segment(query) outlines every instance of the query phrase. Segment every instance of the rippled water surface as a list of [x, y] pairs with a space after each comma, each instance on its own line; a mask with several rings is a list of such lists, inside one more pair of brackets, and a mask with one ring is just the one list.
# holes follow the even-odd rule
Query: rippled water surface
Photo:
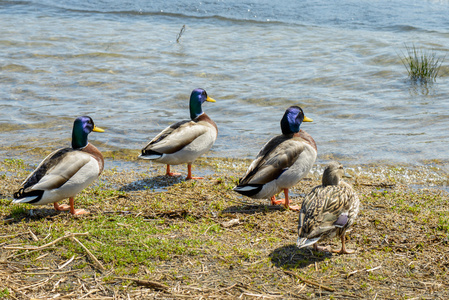
[[[416, 164], [429, 159], [448, 160], [449, 114], [448, 57], [444, 63], [437, 81], [431, 84], [411, 84], [401, 60], [406, 45], [433, 52], [437, 57], [446, 56], [449, 46], [449, 1], [315, 1], [163, 1], [70, 1], [36, 0], [32, 1], [0, 1], [0, 153], [4, 158], [16, 154], [8, 148], [19, 144], [52, 149], [69, 145], [73, 120], [80, 115], [90, 115], [100, 127], [107, 129], [104, 134], [92, 134], [89, 139], [103, 150], [129, 149], [138, 151], [149, 139], [172, 122], [188, 118], [188, 99], [192, 89], [202, 87], [218, 102], [205, 104], [203, 108], [219, 127], [219, 136], [209, 156], [252, 158], [269, 138], [280, 133], [279, 121], [288, 105], [300, 105], [314, 122], [301, 125], [317, 140], [320, 161], [335, 157], [343, 162], [362, 163], [384, 161]], [[177, 36], [183, 24], [187, 27], [177, 43]], [[18, 157], [25, 158], [27, 153], [18, 153]]]

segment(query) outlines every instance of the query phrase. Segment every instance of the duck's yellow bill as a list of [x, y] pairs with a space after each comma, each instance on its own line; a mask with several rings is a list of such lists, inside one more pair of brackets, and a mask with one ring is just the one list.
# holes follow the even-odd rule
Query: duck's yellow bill
[[208, 95], [206, 101], [211, 102], [216, 102], [216, 100], [213, 100], [215, 99], [209, 97]]
[[94, 127], [92, 131], [97, 132], [105, 132], [104, 129], [101, 128], [94, 125]]
[[313, 122], [313, 119], [309, 118], [305, 116], [304, 115], [303, 122]]

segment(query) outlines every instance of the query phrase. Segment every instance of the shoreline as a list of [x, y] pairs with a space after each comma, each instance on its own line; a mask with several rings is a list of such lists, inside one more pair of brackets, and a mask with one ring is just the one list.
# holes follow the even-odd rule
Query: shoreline
[[[335, 160], [343, 164], [345, 168], [351, 176], [363, 176], [368, 177], [373, 180], [386, 181], [395, 176], [395, 181], [411, 186], [420, 187], [438, 188], [449, 192], [449, 160], [434, 159], [413, 163], [403, 163], [385, 160], [361, 164], [336, 159], [329, 155], [319, 155], [311, 171], [307, 177], [320, 178], [325, 167], [329, 161]], [[152, 169], [156, 174], [158, 169], [164, 169], [164, 165], [152, 162], [141, 160], [137, 158], [141, 150], [121, 150], [112, 150], [102, 151], [105, 161], [105, 170], [109, 169], [120, 170], [133, 170], [139, 172], [147, 172]], [[193, 172], [197, 172], [201, 176], [213, 175], [213, 173], [222, 169], [228, 169], [236, 173], [235, 176], [242, 176], [254, 158], [235, 158], [208, 156], [207, 153], [192, 163]], [[20, 160], [24, 163], [29, 165], [28, 170], [31, 172], [52, 150], [36, 148], [21, 154], [16, 157], [7, 157], [11, 155], [5, 155], [2, 161], [9, 160]], [[26, 149], [22, 146], [12, 148], [0, 149], [0, 152], [6, 152], [12, 154], [14, 151]], [[186, 165], [176, 165], [172, 167], [185, 173], [186, 169]]]
[[[354, 177], [347, 179], [359, 195], [362, 204], [359, 216], [347, 237], [347, 246], [357, 254], [339, 255], [296, 248], [297, 212], [270, 205], [268, 200], [255, 200], [242, 197], [231, 190], [248, 165], [247, 160], [200, 158], [193, 168], [194, 174], [208, 173], [203, 180], [185, 180], [185, 166], [176, 167], [183, 176], [167, 177], [163, 165], [140, 164], [139, 169], [129, 168], [134, 162], [123, 161], [121, 168], [106, 168], [100, 178], [76, 197], [75, 206], [90, 211], [89, 215], [76, 217], [64, 212], [55, 212], [51, 205], [33, 206], [25, 204], [11, 205], [11, 195], [33, 167], [23, 160], [0, 160], [0, 246], [2, 253], [0, 260], [0, 293], [12, 295], [15, 299], [64, 297], [98, 297], [166, 299], [193, 297], [229, 299], [258, 297], [292, 299], [321, 297], [362, 298], [433, 297], [444, 299], [449, 297], [447, 264], [449, 260], [449, 242], [448, 192], [431, 186], [444, 182], [442, 174], [430, 168], [411, 170], [406, 168], [375, 166], [346, 170]], [[320, 178], [312, 173], [291, 190], [292, 202], [299, 205], [304, 195], [320, 182]], [[337, 249], [341, 243], [333, 238], [323, 243]], [[425, 188], [415, 187], [405, 182], [425, 184]]]
[[[394, 160], [390, 159], [359, 159], [356, 157], [343, 156], [331, 153], [324, 153], [319, 150], [317, 160], [315, 164], [324, 164], [332, 160], [338, 161], [346, 166], [353, 167], [361, 166], [364, 167], [371, 167], [382, 166], [391, 167], [396, 166], [404, 168], [413, 168], [428, 167], [431, 169], [437, 168], [441, 169], [449, 174], [449, 158], [441, 158], [429, 157], [425, 159], [416, 159], [411, 161], [407, 161], [398, 154], [398, 159]], [[33, 161], [37, 164], [54, 150], [70, 146], [70, 142], [65, 143], [60, 141], [54, 141], [47, 143], [41, 147], [32, 146], [31, 148], [25, 145], [7, 146], [0, 146], [0, 157], [9, 158], [16, 158]], [[102, 153], [105, 159], [124, 161], [128, 163], [134, 162], [139, 165], [137, 157], [140, 154], [141, 148], [132, 149], [124, 148], [118, 148], [107, 144], [97, 140], [92, 140], [91, 143], [95, 145]], [[213, 147], [209, 152], [199, 158], [231, 160], [242, 161], [247, 161], [251, 162], [257, 155], [259, 148], [253, 151], [253, 153], [248, 153], [240, 157], [237, 154], [234, 158], [228, 155], [219, 155], [225, 152], [216, 152]], [[263, 142], [260, 146], [262, 148]]]

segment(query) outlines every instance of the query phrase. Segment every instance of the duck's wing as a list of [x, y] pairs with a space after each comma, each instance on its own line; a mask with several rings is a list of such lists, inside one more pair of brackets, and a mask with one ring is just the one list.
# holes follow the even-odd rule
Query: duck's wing
[[165, 129], [149, 142], [142, 150], [142, 156], [146, 155], [157, 154], [171, 154], [176, 152], [182, 149], [203, 134], [207, 132], [209, 128], [203, 124], [192, 121], [181, 121], [170, 126]]
[[29, 175], [23, 184], [23, 191], [32, 190], [47, 190], [56, 189], [60, 187], [76, 174], [82, 167], [90, 161], [91, 155], [78, 150], [73, 150], [71, 147], [57, 150], [49, 155], [46, 159], [44, 159], [34, 172]]
[[358, 201], [357, 196], [349, 186], [339, 185], [335, 186], [329, 186], [325, 187], [321, 186], [315, 187], [306, 197], [303, 203], [300, 211], [299, 224], [299, 234], [300, 238], [314, 239], [333, 230], [340, 228], [345, 228], [352, 223], [353, 216], [351, 209], [353, 203]]
[[301, 142], [301, 139], [282, 136], [277, 136], [269, 141], [262, 149], [256, 158], [252, 163], [245, 174], [240, 181], [238, 185], [257, 184], [264, 184], [276, 179], [287, 169], [294, 164], [300, 154], [304, 151], [305, 147], [304, 143]]

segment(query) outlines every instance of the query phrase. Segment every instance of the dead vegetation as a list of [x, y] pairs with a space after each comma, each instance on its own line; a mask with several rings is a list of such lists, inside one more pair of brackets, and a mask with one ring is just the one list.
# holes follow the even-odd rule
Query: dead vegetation
[[[6, 160], [0, 164], [0, 223], [0, 298], [17, 299], [237, 299], [449, 299], [449, 231], [448, 194], [441, 187], [447, 183], [447, 176], [434, 168], [423, 169], [370, 166], [348, 169], [353, 177], [350, 181], [359, 194], [362, 206], [358, 220], [346, 239], [349, 248], [358, 250], [354, 255], [338, 255], [295, 248], [298, 213], [269, 205], [269, 201], [256, 201], [241, 197], [232, 191], [238, 176], [242, 174], [248, 162], [230, 160], [204, 159], [196, 169], [198, 175], [206, 175], [206, 180], [190, 181], [162, 176], [164, 168], [156, 165], [136, 171], [127, 168], [106, 170], [98, 182], [80, 194], [76, 201], [77, 207], [89, 210], [91, 215], [77, 217], [54, 211], [51, 206], [10, 205], [11, 195], [32, 168], [22, 161]], [[298, 202], [319, 181], [319, 170], [292, 190], [293, 201]], [[336, 239], [328, 242], [335, 248], [340, 246]]]

